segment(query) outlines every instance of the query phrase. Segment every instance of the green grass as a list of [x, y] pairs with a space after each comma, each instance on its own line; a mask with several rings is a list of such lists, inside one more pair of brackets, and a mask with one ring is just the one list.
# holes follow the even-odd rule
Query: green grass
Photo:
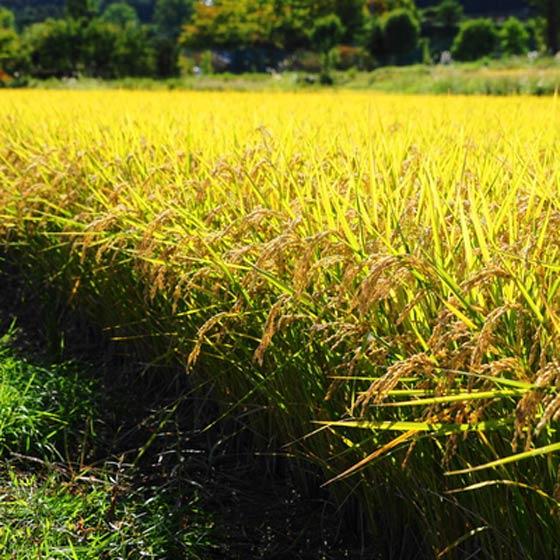
[[[436, 94], [539, 95], [553, 95], [560, 86], [560, 64], [553, 58], [542, 57], [532, 62], [523, 56], [497, 60], [485, 59], [477, 62], [455, 63], [449, 66], [431, 65], [414, 65], [398, 67], [382, 67], [369, 72], [351, 70], [333, 72], [334, 89], [366, 90], [418, 94]], [[158, 90], [165, 89], [223, 91], [288, 91], [323, 88], [319, 83], [317, 76], [303, 72], [287, 72], [274, 75], [253, 73], [235, 74], [226, 73], [202, 76], [187, 76], [162, 80], [150, 78], [130, 78], [108, 81], [91, 78], [35, 80], [24, 81], [19, 84], [35, 88], [88, 90], [93, 89], [106, 89]]]
[[211, 539], [213, 522], [201, 507], [196, 493], [178, 505], [177, 496], [170, 487], [139, 482], [138, 474], [132, 466], [107, 460], [89, 465], [86, 459], [101, 442], [96, 430], [100, 425], [100, 386], [88, 376], [87, 367], [79, 364], [57, 364], [46, 367], [24, 359], [14, 348], [14, 332], [0, 337], [0, 557], [21, 560], [43, 558], [55, 559], [176, 558], [205, 558], [213, 544]]
[[71, 478], [54, 472], [45, 477], [8, 469], [0, 481], [1, 498], [0, 503], [0, 549], [5, 556], [20, 559], [44, 558], [55, 559], [85, 559], [146, 558], [153, 559], [176, 558], [204, 558], [211, 546], [210, 535], [212, 524], [194, 502], [180, 510], [173, 508], [173, 496], [159, 491], [148, 497], [137, 490], [131, 492], [126, 486], [115, 482], [110, 476], [91, 473]]
[[457, 64], [450, 66], [427, 66], [391, 67], [381, 68], [371, 73], [360, 73], [355, 75], [339, 74], [336, 79], [339, 86], [351, 89], [369, 89], [378, 91], [417, 94], [506, 95], [553, 95], [560, 87], [560, 65], [540, 66], [532, 66], [522, 65], [510, 67], [496, 64], [471, 64]]
[[94, 385], [92, 381], [83, 378], [73, 364], [61, 364], [47, 368], [26, 361], [15, 353], [12, 342], [14, 335], [10, 332], [0, 338], [0, 453], [6, 455], [13, 451], [21, 453], [39, 453], [43, 458], [62, 459], [61, 450], [80, 438], [90, 429], [92, 416], [94, 412], [93, 403]]

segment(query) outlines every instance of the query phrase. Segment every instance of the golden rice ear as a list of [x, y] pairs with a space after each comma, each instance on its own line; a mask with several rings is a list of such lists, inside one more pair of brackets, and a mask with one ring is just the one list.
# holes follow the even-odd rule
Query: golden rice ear
[[191, 370], [198, 360], [201, 352], [202, 346], [207, 335], [226, 318], [233, 315], [229, 312], [222, 312], [210, 318], [199, 328], [196, 336], [195, 343], [187, 358], [187, 370]]
[[271, 308], [268, 315], [261, 340], [254, 354], [254, 359], [261, 367], [263, 364], [266, 350], [271, 343], [272, 339], [280, 324], [280, 320], [283, 309], [290, 300], [289, 296], [283, 295]]
[[379, 379], [374, 382], [370, 386], [357, 400], [355, 406], [360, 406], [362, 409], [362, 414], [365, 414], [366, 408], [371, 401], [373, 401], [378, 404], [384, 401], [390, 391], [394, 389], [402, 378], [408, 376], [413, 373], [416, 374], [424, 373], [428, 376], [434, 368], [434, 363], [425, 353], [420, 353], [392, 365], [387, 369], [387, 373]]

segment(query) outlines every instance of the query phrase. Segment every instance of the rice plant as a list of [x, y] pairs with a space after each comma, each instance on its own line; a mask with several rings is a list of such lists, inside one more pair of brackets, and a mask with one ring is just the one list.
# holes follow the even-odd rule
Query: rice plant
[[349, 491], [359, 499], [373, 538], [389, 545], [382, 558], [400, 557], [393, 543], [402, 541], [428, 558], [540, 558], [560, 555], [558, 461], [560, 290], [560, 188], [558, 102], [555, 98], [415, 97], [343, 93], [29, 92], [3, 92], [0, 108], [0, 234], [7, 255], [37, 289], [60, 293], [141, 359], [176, 364], [214, 384], [226, 413], [241, 410], [257, 434], [321, 466], [325, 481], [343, 503]]

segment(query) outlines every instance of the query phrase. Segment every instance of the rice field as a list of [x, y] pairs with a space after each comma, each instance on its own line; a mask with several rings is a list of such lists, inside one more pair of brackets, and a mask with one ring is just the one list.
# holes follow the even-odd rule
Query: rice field
[[81, 310], [136, 358], [155, 364], [174, 364], [188, 375], [211, 384], [225, 415], [240, 414], [256, 433], [255, 447], [288, 451], [299, 464], [315, 463], [321, 470], [321, 479], [345, 505], [351, 495], [382, 558], [552, 558], [560, 555], [559, 481], [560, 357], [560, 118], [557, 98], [421, 97], [343, 92], [268, 93], [4, 91], [0, 96], [0, 240], [3, 252], [35, 290], [59, 294], [68, 305]]

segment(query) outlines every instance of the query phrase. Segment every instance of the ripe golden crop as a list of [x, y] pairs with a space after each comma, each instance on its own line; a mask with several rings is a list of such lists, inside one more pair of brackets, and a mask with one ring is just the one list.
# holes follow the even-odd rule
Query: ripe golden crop
[[[255, 406], [254, 427], [286, 444], [321, 428], [318, 434], [293, 447], [322, 464], [328, 480], [359, 473], [365, 504], [384, 503], [386, 495], [378, 489], [396, 485], [417, 504], [436, 500], [421, 489], [430, 487], [437, 496], [467, 488], [467, 495], [516, 488], [520, 520], [531, 509], [556, 507], [556, 421], [560, 413], [560, 274], [560, 118], [557, 98], [413, 97], [347, 93], [249, 93], [42, 92], [1, 92], [0, 117], [0, 234], [28, 277], [53, 286], [140, 355], [174, 361], [213, 381], [229, 407]], [[438, 529], [425, 538], [439, 551], [463, 536], [472, 520], [442, 529], [450, 512], [441, 510]], [[480, 511], [493, 501], [467, 497], [455, 514], [466, 519], [465, 504]], [[510, 548], [489, 536], [484, 549], [507, 558]], [[392, 474], [374, 467], [379, 461], [389, 462]], [[542, 530], [557, 531], [552, 517]]]

